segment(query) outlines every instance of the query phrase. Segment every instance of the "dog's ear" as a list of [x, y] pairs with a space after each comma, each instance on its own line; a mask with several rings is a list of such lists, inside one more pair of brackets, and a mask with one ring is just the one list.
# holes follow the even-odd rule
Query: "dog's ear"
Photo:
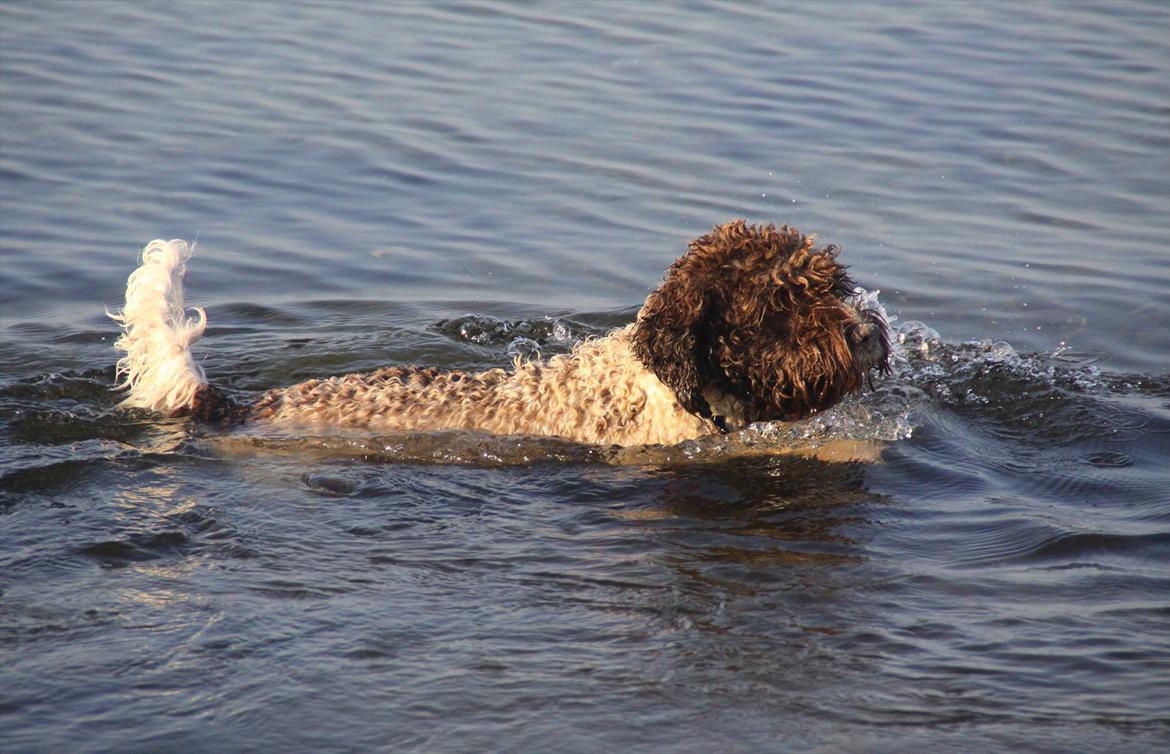
[[709, 293], [702, 280], [683, 268], [689, 260], [685, 256], [673, 265], [661, 287], [649, 296], [639, 313], [633, 336], [634, 351], [639, 360], [665, 384], [673, 390], [683, 408], [694, 414], [705, 415], [711, 412], [702, 395], [701, 370], [702, 349], [708, 348], [706, 326], [710, 304]]

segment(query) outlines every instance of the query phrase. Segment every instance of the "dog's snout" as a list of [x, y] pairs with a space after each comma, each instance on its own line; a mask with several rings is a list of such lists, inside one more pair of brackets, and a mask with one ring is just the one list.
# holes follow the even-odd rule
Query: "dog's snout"
[[864, 348], [872, 344], [874, 340], [879, 334], [879, 329], [877, 325], [871, 322], [865, 322], [857, 324], [850, 328], [848, 335], [849, 342], [855, 349]]
[[864, 370], [877, 369], [888, 374], [889, 368], [888, 360], [890, 354], [888, 336], [884, 322], [878, 315], [871, 313], [859, 313], [858, 321], [853, 322], [845, 332], [846, 339], [857, 363]]

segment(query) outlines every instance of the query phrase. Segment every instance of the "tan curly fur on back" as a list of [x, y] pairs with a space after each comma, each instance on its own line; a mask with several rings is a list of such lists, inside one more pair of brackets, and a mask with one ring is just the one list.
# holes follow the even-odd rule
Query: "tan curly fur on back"
[[[413, 367], [395, 367], [308, 382], [268, 392], [249, 405], [237, 404], [188, 365], [191, 326], [183, 312], [180, 281], [189, 250], [182, 242], [152, 242], [137, 279], [159, 280], [161, 285], [128, 287], [127, 307], [119, 318], [126, 331], [120, 340], [130, 405], [220, 422], [321, 430], [330, 428], [372, 431], [466, 429], [501, 434], [553, 435], [585, 443], [630, 445], [674, 443], [717, 431], [732, 431], [761, 420], [794, 420], [825, 409], [863, 386], [871, 370], [886, 370], [889, 349], [885, 324], [876, 313], [859, 310], [850, 300], [855, 288], [832, 247], [814, 248], [813, 239], [787, 227], [757, 226], [738, 221], [719, 226], [690, 244], [688, 252], [671, 266], [662, 285], [649, 296], [633, 324], [580, 344], [567, 354], [476, 373]], [[178, 366], [165, 370], [140, 368], [164, 352]]]
[[473, 429], [499, 434], [531, 434], [559, 436], [581, 442], [625, 445], [678, 442], [711, 431], [700, 418], [682, 410], [672, 393], [632, 355], [629, 326], [604, 337], [580, 343], [570, 354], [554, 356], [548, 362], [517, 362], [511, 370], [496, 369], [475, 373], [418, 368], [389, 367], [368, 373], [312, 381], [266, 393], [247, 415], [250, 420], [284, 425], [348, 427], [378, 431], [397, 430]]

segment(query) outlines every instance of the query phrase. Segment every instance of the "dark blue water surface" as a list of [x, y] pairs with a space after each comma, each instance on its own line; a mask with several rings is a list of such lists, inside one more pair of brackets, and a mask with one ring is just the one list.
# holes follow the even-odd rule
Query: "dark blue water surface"
[[[1170, 11], [1164, 2], [863, 4], [859, 3], [2, 3], [0, 26], [0, 749], [6, 752], [783, 752], [795, 751], [1166, 752], [1170, 737]], [[445, 433], [399, 437], [267, 437], [115, 410], [112, 321], [139, 249], [155, 237], [197, 240], [187, 293], [211, 318], [197, 353], [218, 384], [241, 392], [390, 363], [485, 369], [537, 351], [547, 356], [627, 321], [689, 239], [734, 217], [793, 225], [843, 247], [843, 259], [891, 318], [899, 340], [894, 373], [873, 392], [798, 426], [762, 426], [673, 448], [595, 449], [552, 440]], [[868, 462], [832, 462], [776, 453], [777, 448], [843, 442], [870, 449]]]

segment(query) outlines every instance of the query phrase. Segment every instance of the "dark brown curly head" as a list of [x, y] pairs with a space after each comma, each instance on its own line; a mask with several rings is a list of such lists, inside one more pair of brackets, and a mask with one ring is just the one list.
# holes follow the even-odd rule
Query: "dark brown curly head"
[[837, 246], [815, 248], [812, 239], [789, 227], [750, 225], [741, 220], [715, 227], [710, 233], [690, 243], [688, 252], [673, 264], [660, 288], [650, 295], [639, 313], [632, 340], [638, 358], [675, 392], [683, 408], [712, 420], [723, 429], [737, 429], [753, 421], [800, 419], [833, 406], [845, 395], [863, 388], [872, 370], [888, 371], [889, 342], [886, 324], [876, 312], [859, 310], [851, 301], [856, 289], [845, 268], [837, 262]]

